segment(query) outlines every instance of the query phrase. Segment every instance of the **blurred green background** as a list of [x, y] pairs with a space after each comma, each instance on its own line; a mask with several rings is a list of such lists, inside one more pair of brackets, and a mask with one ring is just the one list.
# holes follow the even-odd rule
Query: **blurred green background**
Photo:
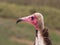
[[34, 29], [33, 25], [29, 24], [25, 22], [24, 22], [17, 24], [16, 25], [16, 20], [20, 17], [28, 16], [29, 15], [34, 11], [36, 10], [38, 12], [42, 13], [44, 17], [45, 25], [49, 30], [50, 37], [53, 45], [60, 45], [60, 0], [0, 0], [0, 45], [33, 45], [35, 37], [35, 27]]

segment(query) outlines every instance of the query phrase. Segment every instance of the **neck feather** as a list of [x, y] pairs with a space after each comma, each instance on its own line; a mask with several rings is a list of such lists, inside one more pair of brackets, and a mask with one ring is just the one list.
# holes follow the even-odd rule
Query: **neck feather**
[[36, 38], [35, 45], [45, 45], [43, 37], [40, 31], [41, 30], [36, 30]]
[[48, 29], [46, 28], [43, 29], [45, 30], [36, 30], [36, 36], [35, 45], [52, 45], [50, 38], [49, 40], [49, 36]]
[[41, 31], [42, 30], [44, 29], [44, 21], [43, 16], [42, 16], [38, 18], [38, 25]]

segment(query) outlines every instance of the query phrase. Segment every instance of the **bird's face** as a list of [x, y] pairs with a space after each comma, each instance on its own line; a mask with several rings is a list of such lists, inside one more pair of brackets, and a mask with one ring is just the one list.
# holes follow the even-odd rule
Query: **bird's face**
[[38, 19], [36, 15], [30, 15], [30, 16], [19, 18], [16, 23], [23, 21], [33, 24], [36, 29], [38, 28]]
[[42, 14], [38, 13], [35, 13], [31, 15], [26, 17], [19, 18], [16, 23], [23, 21], [33, 24], [37, 31], [38, 29], [43, 27], [44, 29], [44, 23]]

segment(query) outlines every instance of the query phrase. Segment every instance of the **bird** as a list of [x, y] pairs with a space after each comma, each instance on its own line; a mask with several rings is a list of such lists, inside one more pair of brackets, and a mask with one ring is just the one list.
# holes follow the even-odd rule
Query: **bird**
[[30, 15], [25, 17], [19, 18], [18, 19], [16, 22], [16, 23], [23, 22], [21, 21], [27, 22], [31, 24], [35, 27], [36, 31], [35, 42], [34, 40], [34, 45], [52, 45], [51, 41], [49, 37], [48, 29], [46, 27], [45, 29], [44, 22], [44, 18], [42, 14], [38, 12], [36, 12]]

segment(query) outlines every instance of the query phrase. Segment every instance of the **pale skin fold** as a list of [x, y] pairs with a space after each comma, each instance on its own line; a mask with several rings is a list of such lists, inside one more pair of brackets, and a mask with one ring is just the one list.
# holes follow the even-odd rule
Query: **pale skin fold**
[[[43, 37], [44, 33], [43, 35], [44, 26], [44, 22], [43, 15], [40, 13], [33, 13], [35, 14], [31, 14], [30, 16], [19, 18], [16, 23], [23, 21], [33, 24], [36, 29], [37, 33], [36, 32], [36, 37], [34, 45], [51, 45], [50, 43], [51, 43], [49, 39], [45, 40], [44, 35]], [[47, 31], [46, 30], [46, 32], [47, 32]], [[46, 37], [46, 36], [45, 35], [45, 37]], [[47, 40], [48, 40], [48, 41], [47, 42]], [[48, 42], [49, 40], [49, 43]], [[48, 43], [48, 44], [47, 44], [47, 43]]]

